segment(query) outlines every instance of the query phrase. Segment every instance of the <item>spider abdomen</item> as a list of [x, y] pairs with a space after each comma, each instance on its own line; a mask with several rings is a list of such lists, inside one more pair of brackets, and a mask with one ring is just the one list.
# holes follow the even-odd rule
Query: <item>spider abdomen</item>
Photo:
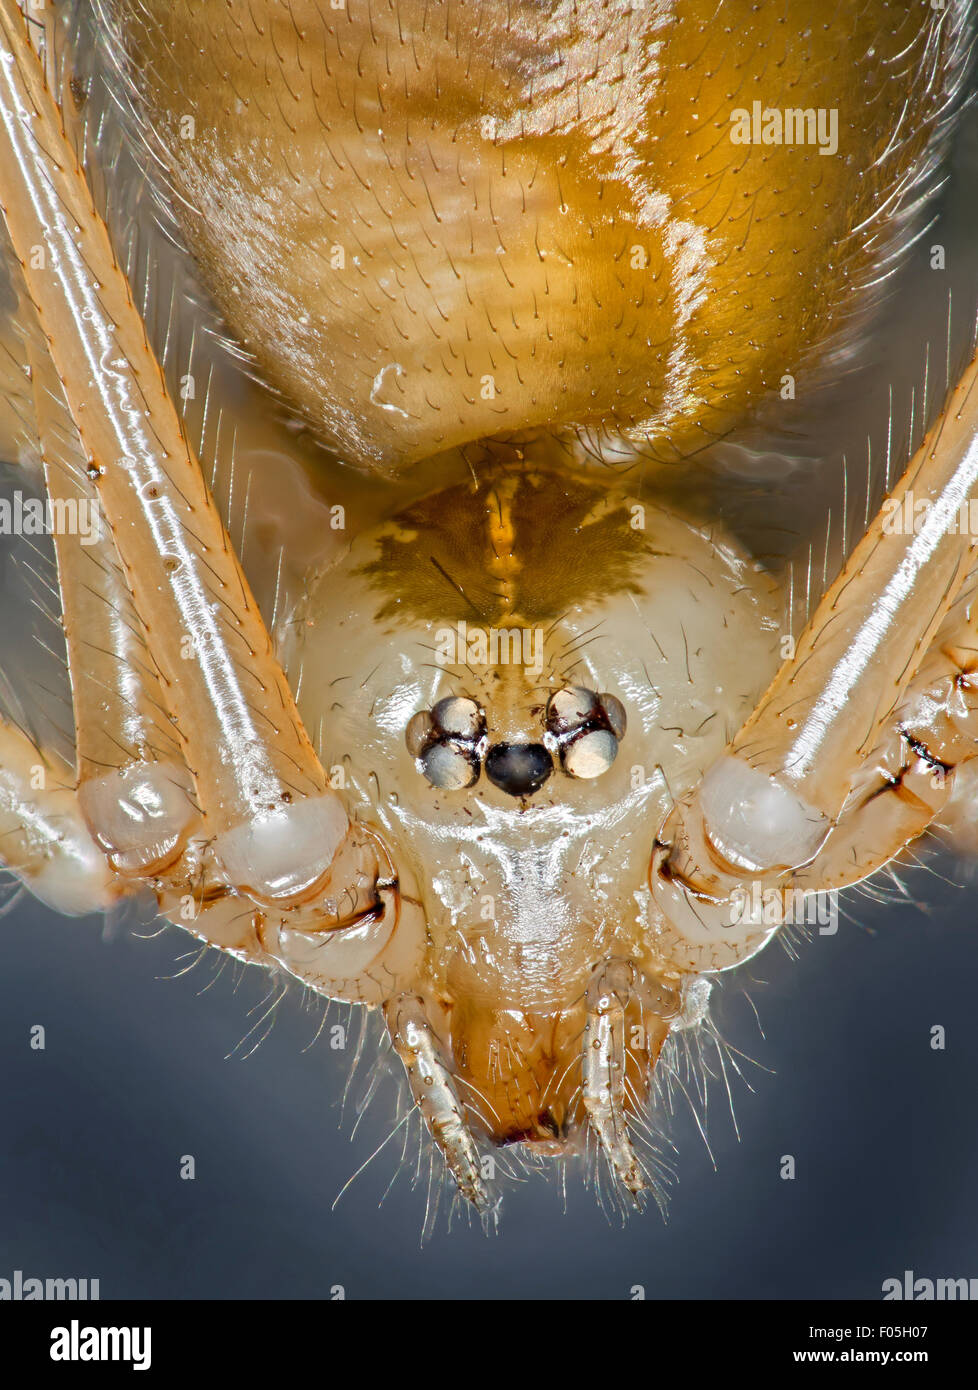
[[812, 344], [833, 327], [885, 247], [870, 231], [873, 215], [927, 147], [947, 91], [928, 29], [917, 13], [879, 0], [840, 23], [825, 23], [819, 0], [795, 0], [786, 18], [742, 0], [679, 0], [647, 8], [621, 3], [462, 5], [405, 0], [382, 6], [294, 0], [292, 4], [112, 0], [122, 47], [140, 76], [134, 100], [166, 162], [175, 209], [224, 315], [261, 365], [346, 460], [389, 470], [471, 440], [526, 431], [587, 430], [648, 441], [669, 458], [681, 457], [727, 431], [764, 392], [808, 362]]

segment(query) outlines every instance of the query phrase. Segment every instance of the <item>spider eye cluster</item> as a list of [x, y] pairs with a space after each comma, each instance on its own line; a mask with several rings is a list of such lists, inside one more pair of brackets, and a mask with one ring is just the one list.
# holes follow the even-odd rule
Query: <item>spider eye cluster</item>
[[406, 741], [409, 752], [416, 758], [420, 770], [432, 786], [445, 790], [460, 790], [473, 786], [478, 779], [487, 744], [485, 713], [477, 702], [468, 697], [450, 696], [441, 700], [430, 710], [420, 711], [411, 718], [406, 731]]
[[518, 799], [533, 794], [545, 784], [558, 762], [565, 775], [590, 781], [606, 772], [614, 761], [628, 722], [621, 701], [606, 693], [599, 694], [582, 687], [566, 686], [552, 694], [546, 706], [542, 742], [489, 744], [486, 714], [482, 707], [468, 696], [449, 696], [412, 717], [406, 729], [406, 745], [429, 784], [441, 790], [465, 790], [477, 782], [484, 764], [488, 781]]
[[553, 694], [548, 703], [546, 715], [546, 738], [557, 754], [564, 772], [572, 777], [589, 780], [600, 776], [610, 768], [617, 755], [619, 745], [625, 734], [627, 723], [624, 707], [616, 697], [607, 693], [597, 694], [583, 687], [565, 687]]

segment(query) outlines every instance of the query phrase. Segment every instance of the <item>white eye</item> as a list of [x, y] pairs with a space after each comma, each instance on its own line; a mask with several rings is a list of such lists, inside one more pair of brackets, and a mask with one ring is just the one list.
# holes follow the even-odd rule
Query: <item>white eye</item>
[[627, 719], [624, 707], [618, 699], [609, 693], [601, 693], [600, 698], [600, 703], [603, 708], [612, 731], [619, 741], [623, 738], [627, 727]]
[[583, 779], [593, 779], [607, 771], [614, 761], [618, 750], [618, 741], [614, 733], [604, 730], [598, 730], [584, 734], [577, 738], [564, 750], [562, 759], [564, 771], [572, 777]]
[[416, 758], [420, 758], [425, 750], [437, 736], [430, 711], [424, 710], [415, 714], [408, 723], [405, 739], [408, 750]]
[[451, 696], [439, 701], [431, 711], [431, 719], [442, 733], [462, 738], [476, 740], [481, 736], [485, 729], [485, 717], [480, 707], [472, 698]]
[[474, 753], [461, 751], [447, 743], [434, 743], [420, 759], [423, 773], [432, 786], [445, 790], [460, 790], [473, 785], [478, 780], [480, 769], [479, 761]]
[[597, 701], [594, 693], [582, 687], [566, 687], [554, 693], [550, 698], [547, 711], [547, 724], [556, 735], [578, 727], [588, 719], [595, 709]]
[[476, 701], [466, 696], [450, 696], [438, 701], [432, 709], [419, 711], [409, 721], [405, 734], [405, 742], [420, 771], [431, 785], [442, 790], [460, 790], [474, 785], [480, 776], [482, 759], [486, 742], [486, 723], [484, 711]]

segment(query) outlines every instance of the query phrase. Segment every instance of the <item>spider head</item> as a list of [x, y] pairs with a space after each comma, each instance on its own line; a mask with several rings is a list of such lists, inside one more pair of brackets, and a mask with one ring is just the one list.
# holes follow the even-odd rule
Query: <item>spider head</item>
[[[584, 1132], [582, 1051], [601, 967], [610, 960], [625, 961], [637, 984], [622, 994], [620, 1019], [630, 1095], [645, 1095], [652, 1063], [681, 1008], [682, 980], [670, 963], [668, 933], [648, 890], [649, 861], [656, 832], [674, 801], [716, 757], [777, 666], [779, 626], [774, 583], [730, 543], [662, 509], [643, 508], [644, 529], [636, 529], [630, 498], [584, 479], [533, 472], [448, 485], [353, 540], [344, 560], [314, 581], [288, 633], [301, 639], [302, 712], [308, 728], [323, 729], [323, 759], [352, 813], [374, 828], [389, 850], [405, 898], [421, 905], [427, 942], [417, 973], [390, 986], [422, 997], [474, 1127], [497, 1141], [571, 1148]], [[576, 532], [573, 547], [550, 545], [557, 518]]]

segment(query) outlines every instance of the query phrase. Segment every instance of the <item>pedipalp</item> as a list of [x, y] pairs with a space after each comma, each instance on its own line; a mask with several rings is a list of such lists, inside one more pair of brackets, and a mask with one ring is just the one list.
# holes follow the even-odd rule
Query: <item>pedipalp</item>
[[489, 1213], [494, 1203], [483, 1177], [481, 1161], [451, 1074], [441, 1057], [438, 1043], [426, 1014], [423, 1001], [416, 996], [401, 996], [391, 1001], [384, 1010], [392, 1043], [404, 1066], [414, 1100], [462, 1195], [481, 1213]]

